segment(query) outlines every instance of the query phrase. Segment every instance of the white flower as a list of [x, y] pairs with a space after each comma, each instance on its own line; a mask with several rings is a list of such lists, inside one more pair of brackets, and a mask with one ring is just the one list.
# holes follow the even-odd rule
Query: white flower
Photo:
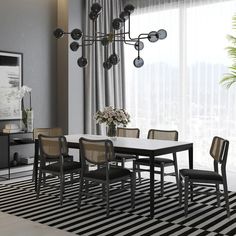
[[21, 87], [17, 92], [16, 97], [21, 100], [25, 95], [31, 93], [32, 89], [27, 86], [26, 87], [25, 85]]
[[129, 121], [130, 123], [130, 116], [124, 109], [114, 108], [111, 106], [107, 107], [105, 107], [103, 111], [97, 111], [94, 117], [96, 119], [97, 123], [102, 124], [100, 123], [105, 123], [108, 125], [112, 124], [117, 125], [123, 124], [124, 125], [128, 124]]

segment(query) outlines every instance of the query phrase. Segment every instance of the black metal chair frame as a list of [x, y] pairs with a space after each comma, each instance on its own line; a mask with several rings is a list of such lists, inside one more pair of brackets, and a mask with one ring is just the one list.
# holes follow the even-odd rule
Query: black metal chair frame
[[[165, 194], [164, 193], [164, 176], [175, 176], [176, 180], [177, 188], [179, 188], [178, 168], [177, 159], [176, 153], [173, 153], [173, 161], [168, 162], [160, 161], [163, 159], [160, 157], [156, 157], [158, 158], [158, 162], [155, 162], [154, 160], [154, 167], [160, 168], [160, 170], [154, 170], [154, 173], [160, 175], [161, 189], [161, 195]], [[140, 158], [134, 161], [134, 167], [136, 172], [150, 172], [150, 169], [144, 169], [139, 166], [149, 166], [149, 163], [145, 157], [145, 159], [141, 158]], [[151, 134], [155, 132], [170, 133], [175, 133], [175, 139], [174, 137], [173, 141], [178, 141], [178, 132], [175, 130], [162, 130], [150, 129], [147, 137], [149, 139], [154, 139]], [[166, 173], [165, 174], [164, 167], [174, 166], [174, 172]]]
[[[133, 210], [135, 203], [135, 187], [136, 181], [135, 172], [129, 171], [129, 174], [124, 176], [112, 179], [109, 178], [109, 173], [112, 168], [124, 169], [124, 168], [111, 165], [115, 160], [114, 150], [112, 141], [107, 139], [105, 140], [93, 140], [84, 138], [80, 138], [79, 142], [80, 144], [80, 158], [82, 166], [80, 178], [80, 183], [78, 203], [78, 209], [80, 209], [82, 196], [91, 196], [103, 199], [106, 203], [106, 209], [107, 217], [109, 216], [110, 208], [109, 202], [110, 192], [111, 194], [110, 188], [111, 188], [110, 184], [121, 181], [121, 182], [130, 179], [131, 195], [131, 207]], [[105, 144], [105, 160], [103, 163], [99, 162], [93, 162], [86, 157], [83, 142], [88, 142], [91, 144], [100, 142]], [[97, 165], [99, 169], [105, 170], [105, 174], [106, 178], [105, 180], [94, 177], [89, 177], [85, 175], [90, 172], [88, 165], [90, 164]], [[102, 185], [102, 196], [96, 195], [89, 192], [89, 181], [97, 183]], [[117, 189], [112, 191], [113, 193], [118, 192], [127, 188], [121, 188], [123, 189]], [[84, 181], [86, 186], [84, 192]]]
[[[184, 209], [185, 215], [187, 218], [188, 212], [188, 197], [190, 193], [191, 195], [191, 199], [193, 202], [193, 194], [197, 194], [216, 195], [217, 197], [217, 205], [219, 208], [220, 204], [220, 196], [224, 196], [226, 204], [227, 215], [229, 218], [230, 214], [230, 209], [229, 205], [228, 192], [226, 172], [226, 167], [227, 157], [228, 153], [229, 141], [224, 139], [217, 136], [215, 136], [212, 141], [212, 143], [210, 151], [210, 155], [213, 157], [214, 161], [214, 171], [208, 171], [210, 174], [210, 172], [214, 174], [216, 173], [220, 175], [219, 172], [219, 165], [221, 165], [221, 179], [205, 179], [201, 177], [201, 172], [194, 178], [190, 178], [189, 175], [194, 171], [203, 171], [201, 170], [191, 170], [193, 169], [188, 170], [188, 174], [184, 173], [186, 169], [181, 169], [179, 172], [179, 204], [181, 207], [182, 201], [182, 195], [183, 181], [184, 183]], [[216, 188], [216, 192], [210, 192], [206, 191], [206, 192], [201, 191], [201, 192], [194, 190], [194, 186], [211, 186]], [[219, 140], [223, 142], [219, 155], [220, 156], [214, 156], [213, 151], [213, 144], [218, 140]], [[222, 193], [219, 188], [220, 183], [221, 185], [222, 183], [224, 192]]]
[[[39, 198], [41, 185], [43, 178], [44, 186], [45, 184], [46, 178], [42, 176], [45, 176], [47, 172], [53, 176], [58, 176], [60, 181], [60, 203], [62, 206], [63, 202], [63, 198], [64, 188], [66, 184], [71, 184], [75, 182], [73, 178], [73, 173], [80, 173], [81, 169], [81, 164], [78, 162], [73, 161], [70, 159], [68, 159], [68, 148], [66, 138], [63, 136], [48, 136], [40, 134], [39, 133], [38, 140], [39, 141], [40, 157], [39, 155], [40, 160], [39, 175], [37, 193], [37, 198]], [[59, 156], [57, 155], [50, 155], [45, 152], [43, 147], [42, 146], [42, 141], [40, 141], [44, 138], [51, 139], [53, 140], [58, 139], [59, 144], [60, 148], [60, 152]], [[65, 175], [68, 175], [66, 174], [70, 174], [70, 181], [66, 182], [65, 179]], [[57, 167], [56, 169], [52, 168], [50, 169], [49, 167], [54, 165], [55, 167], [55, 164], [59, 164], [59, 171]], [[46, 165], [46, 163], [51, 157], [54, 163], [50, 164]], [[66, 163], [70, 162], [70, 167], [64, 168]], [[50, 188], [54, 185], [50, 184]]]

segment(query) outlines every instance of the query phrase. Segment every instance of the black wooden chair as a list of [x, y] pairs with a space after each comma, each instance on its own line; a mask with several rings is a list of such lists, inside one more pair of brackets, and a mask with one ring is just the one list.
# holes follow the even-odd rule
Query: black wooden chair
[[[226, 173], [226, 164], [228, 152], [229, 141], [219, 137], [214, 137], [211, 146], [210, 151], [210, 155], [214, 160], [214, 171], [203, 170], [191, 169], [181, 169], [179, 172], [180, 179], [179, 182], [179, 200], [180, 206], [182, 203], [182, 186], [183, 186], [182, 182], [184, 182], [184, 203], [185, 217], [188, 213], [188, 198], [190, 192], [193, 201], [193, 194], [206, 194], [210, 195], [215, 194], [217, 197], [217, 202], [218, 208], [220, 205], [220, 195], [224, 196], [226, 204], [227, 216], [230, 217], [230, 212], [228, 196], [228, 191]], [[204, 191], [198, 192], [200, 191], [194, 191], [194, 186], [200, 186], [211, 186], [216, 187], [216, 192], [213, 193], [208, 191], [202, 192]], [[219, 189], [219, 184], [223, 184], [223, 194]], [[219, 173], [218, 168], [219, 165], [221, 165], [221, 174]]]
[[[94, 197], [99, 197], [106, 201], [106, 211], [108, 217], [109, 215], [109, 200], [111, 184], [117, 182], [121, 182], [125, 180], [130, 180], [131, 192], [131, 207], [134, 208], [135, 179], [135, 173], [127, 169], [121, 167], [115, 166], [111, 164], [115, 159], [113, 145], [112, 141], [108, 140], [95, 140], [80, 138], [80, 154], [82, 167], [81, 172], [80, 186], [79, 190], [78, 209], [80, 209], [82, 195], [89, 196], [94, 196], [93, 194], [89, 192], [89, 181], [97, 183], [102, 185], [103, 189], [101, 197], [97, 195]], [[96, 169], [90, 169], [89, 166], [90, 164], [95, 165], [100, 167]], [[84, 181], [86, 183], [86, 187], [84, 191]], [[121, 191], [121, 189], [115, 189], [117, 190]]]
[[[48, 136], [62, 136], [63, 134], [63, 132], [61, 128], [59, 127], [56, 127], [52, 128], [34, 128], [33, 133], [33, 139], [36, 140], [38, 139], [38, 135], [40, 134]], [[33, 166], [32, 181], [34, 181], [35, 173], [35, 165]], [[46, 176], [44, 173], [44, 180], [46, 177]], [[49, 161], [52, 161], [52, 158], [50, 158]], [[43, 181], [45, 182], [45, 180]]]
[[[176, 178], [176, 182], [177, 186], [178, 189], [178, 167], [177, 162], [176, 153], [173, 153], [173, 158], [169, 158], [157, 157], [154, 158], [154, 167], [160, 168], [157, 171], [155, 168], [154, 173], [156, 174], [160, 174], [161, 190], [161, 195], [165, 194], [164, 193], [164, 176], [169, 175], [173, 176], [173, 174]], [[178, 139], [178, 132], [174, 130], [162, 130], [150, 129], [148, 133], [148, 139], [166, 140], [177, 141]], [[138, 172], [146, 171], [150, 172], [150, 168], [147, 169], [143, 169], [142, 166], [150, 166], [149, 162], [149, 158], [140, 158], [134, 161], [135, 171]], [[164, 170], [165, 167], [169, 167], [170, 166], [174, 166], [175, 171], [166, 173]]]
[[[54, 176], [58, 176], [60, 180], [60, 203], [62, 206], [63, 202], [64, 185], [66, 184], [65, 179], [65, 175], [70, 174], [70, 176], [74, 173], [79, 173], [81, 169], [81, 164], [70, 159], [68, 159], [68, 148], [66, 138], [63, 136], [47, 136], [39, 134], [38, 138], [39, 142], [40, 154], [40, 158], [39, 177], [37, 193], [37, 198], [39, 198], [42, 179], [43, 174], [49, 173]], [[45, 164], [51, 159], [53, 161], [49, 164]], [[67, 183], [72, 183], [72, 180]], [[46, 181], [45, 177], [43, 181]]]
[[[139, 138], [140, 134], [140, 130], [138, 128], [134, 128], [118, 127], [117, 130], [117, 137], [137, 138]], [[122, 167], [124, 168], [125, 166], [125, 162], [132, 161], [138, 159], [138, 157], [137, 155], [125, 154], [116, 153], [115, 155], [116, 159], [117, 164], [118, 163], [120, 162]], [[139, 171], [138, 174], [140, 183], [141, 181], [141, 175]]]

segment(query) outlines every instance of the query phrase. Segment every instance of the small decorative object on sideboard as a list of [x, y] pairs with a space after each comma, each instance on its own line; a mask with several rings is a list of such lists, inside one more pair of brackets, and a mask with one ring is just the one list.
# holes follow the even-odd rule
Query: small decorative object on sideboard
[[6, 124], [4, 129], [1, 131], [4, 133], [17, 133], [21, 131], [21, 130], [17, 124]]
[[19, 162], [19, 156], [18, 152], [15, 152], [13, 156], [13, 160], [12, 164], [13, 166], [17, 166]]
[[27, 165], [35, 163], [34, 162], [34, 156], [31, 156], [27, 157], [21, 157], [20, 159], [20, 163], [23, 164], [27, 164]]
[[107, 127], [107, 136], [111, 137], [115, 137], [116, 135], [116, 130], [117, 126], [123, 124], [124, 128], [130, 121], [130, 116], [126, 111], [125, 109], [121, 108], [114, 108], [111, 106], [107, 107], [105, 107], [103, 111], [100, 111], [100, 110], [96, 112], [95, 117], [96, 120], [98, 124], [106, 123]]

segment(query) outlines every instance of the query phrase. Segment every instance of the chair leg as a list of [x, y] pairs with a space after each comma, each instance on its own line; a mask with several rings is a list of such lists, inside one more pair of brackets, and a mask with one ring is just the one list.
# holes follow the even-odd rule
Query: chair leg
[[[133, 170], [135, 166], [136, 170], [138, 167], [138, 170], [140, 170], [140, 165], [135, 163], [135, 161], [133, 161]], [[138, 175], [139, 182], [141, 185], [141, 172], [140, 171], [137, 171]], [[136, 161], [138, 158], [138, 156], [136, 156]]]
[[32, 182], [34, 182], [35, 178], [35, 168], [33, 163], [32, 177]]
[[74, 173], [70, 173], [70, 181], [71, 185], [72, 185], [74, 181], [73, 174]]
[[[121, 163], [121, 167], [124, 168], [125, 166], [125, 158], [122, 158]], [[123, 190], [124, 187], [124, 180], [121, 180], [121, 186]]]
[[[138, 171], [139, 184], [140, 183], [141, 185], [142, 180], [141, 175], [141, 171]], [[140, 170], [140, 165], [139, 164], [137, 165], [139, 170]]]
[[187, 217], [188, 213], [188, 202], [189, 188], [189, 181], [188, 177], [184, 177], [184, 186], [185, 184], [184, 188], [185, 196], [184, 203], [185, 217]]
[[161, 179], [160, 177], [161, 185], [161, 196], [163, 196], [164, 192], [164, 163], [161, 163], [160, 168], [160, 173], [161, 171], [160, 175]]
[[64, 174], [60, 175], [60, 204], [63, 205], [63, 200], [64, 186], [64, 181], [65, 183], [64, 178]]
[[110, 211], [109, 196], [109, 192], [110, 194], [109, 189], [109, 183], [107, 183], [106, 186], [106, 206], [107, 210], [106, 208], [107, 216], [108, 218], [109, 216]]
[[88, 198], [88, 194], [89, 188], [88, 190], [89, 186], [89, 181], [87, 180], [85, 180], [85, 193], [86, 193], [85, 197]]
[[47, 184], [46, 183], [46, 173], [43, 173], [43, 185]]
[[131, 174], [131, 181], [130, 179], [131, 183], [131, 208], [134, 209], [135, 205], [135, 195], [136, 181], [136, 173], [134, 172], [132, 173]]
[[121, 163], [121, 167], [124, 168], [125, 166], [125, 160], [126, 159], [122, 158]]
[[183, 205], [182, 204], [182, 178], [183, 177], [179, 176], [179, 206]]
[[106, 185], [104, 184], [102, 184], [102, 192], [103, 196], [106, 196]]
[[174, 163], [175, 175], [176, 179], [177, 189], [179, 189], [179, 182], [178, 171], [178, 167], [176, 153], [173, 154], [174, 159]]
[[80, 179], [79, 193], [78, 200], [78, 205], [77, 206], [79, 211], [81, 205], [81, 201], [83, 193], [83, 188], [84, 180], [82, 175], [81, 174]]
[[37, 194], [37, 200], [39, 198], [40, 190], [42, 179], [42, 172], [43, 171], [39, 170], [39, 177], [38, 181]]
[[223, 178], [223, 182], [224, 196], [226, 204], [227, 216], [228, 217], [230, 217], [230, 209], [229, 204], [228, 191], [227, 182], [226, 178]]
[[193, 201], [194, 199], [193, 190], [193, 186], [192, 182], [188, 183], [190, 184], [190, 200]]
[[217, 202], [217, 206], [220, 207], [220, 193], [219, 190], [220, 192], [219, 188], [219, 184], [216, 184], [216, 190]]

